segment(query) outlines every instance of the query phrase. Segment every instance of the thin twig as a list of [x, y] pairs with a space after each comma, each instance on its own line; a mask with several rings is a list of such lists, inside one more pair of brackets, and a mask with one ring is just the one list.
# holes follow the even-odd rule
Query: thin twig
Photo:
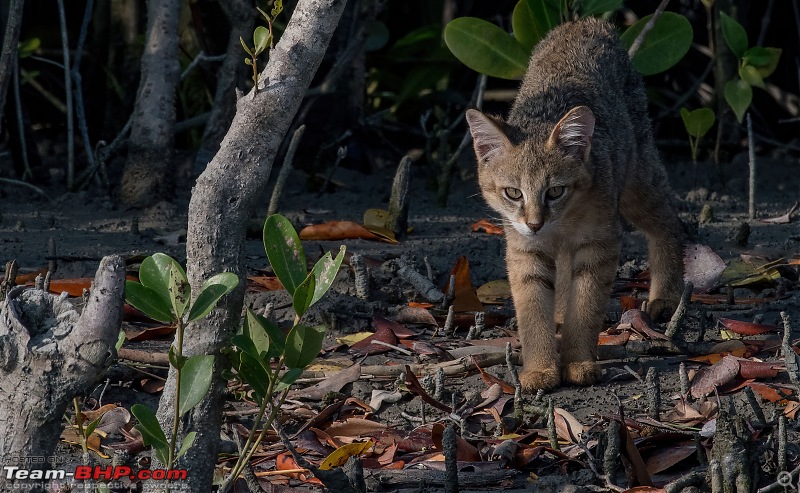
[[756, 171], [755, 141], [754, 140], [751, 117], [749, 111], [747, 115], [748, 151], [749, 161], [749, 220], [755, 220], [755, 193]]
[[0, 183], [6, 183], [12, 185], [16, 185], [25, 187], [30, 189], [50, 201], [50, 197], [43, 191], [39, 188], [29, 183], [12, 179], [4, 178], [0, 178]]
[[226, 58], [226, 54], [216, 55], [207, 55], [204, 51], [200, 51], [182, 73], [179, 80], [183, 81], [194, 68], [202, 62], [218, 62], [222, 61]]
[[636, 38], [632, 44], [628, 52], [630, 58], [632, 59], [643, 43], [646, 37], [653, 28], [656, 22], [665, 9], [670, 0], [662, 0], [650, 19]]
[[18, 57], [14, 57], [12, 79], [13, 77], [13, 86], [17, 117], [16, 117], [19, 134], [19, 141], [24, 170], [22, 179], [32, 178], [32, 171], [30, 167], [29, 159], [27, 149], [27, 141], [24, 124], [21, 98], [20, 91], [19, 68], [19, 61]]
[[278, 175], [268, 207], [267, 216], [275, 214], [278, 209], [278, 205], [283, 189], [285, 183], [292, 168], [295, 154], [305, 130], [305, 125], [301, 125], [294, 133], [291, 139], [290, 144], [284, 159], [283, 165]]
[[64, 76], [67, 128], [67, 144], [68, 152], [67, 175], [67, 187], [71, 190], [73, 189], [75, 174], [74, 126], [73, 102], [72, 93], [72, 80], [70, 68], [70, 54], [66, 21], [66, 17], [63, 0], [57, 0], [63, 54]]
[[75, 96], [76, 116], [78, 121], [78, 125], [86, 154], [88, 167], [94, 167], [95, 161], [94, 154], [92, 150], [85, 113], [85, 108], [83, 96], [82, 79], [80, 73], [80, 66], [82, 58], [83, 50], [87, 35], [89, 22], [92, 16], [94, 0], [87, 0], [78, 41], [75, 52], [74, 62], [71, 70], [71, 74], [75, 82]]

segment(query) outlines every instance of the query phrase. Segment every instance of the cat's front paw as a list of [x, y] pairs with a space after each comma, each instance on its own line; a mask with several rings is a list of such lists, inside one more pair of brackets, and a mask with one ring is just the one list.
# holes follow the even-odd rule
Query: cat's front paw
[[675, 311], [680, 300], [678, 299], [656, 299], [652, 300], [648, 300], [647, 307], [647, 312], [654, 321], [661, 321], [668, 320]]
[[527, 369], [523, 367], [522, 371], [519, 375], [520, 383], [524, 391], [548, 390], [559, 386], [561, 380], [561, 376], [558, 368], [534, 369]]
[[583, 361], [581, 362], [574, 362], [568, 363], [564, 366], [563, 373], [564, 380], [567, 382], [578, 385], [590, 385], [596, 383], [602, 373], [599, 366], [596, 362], [590, 361]]

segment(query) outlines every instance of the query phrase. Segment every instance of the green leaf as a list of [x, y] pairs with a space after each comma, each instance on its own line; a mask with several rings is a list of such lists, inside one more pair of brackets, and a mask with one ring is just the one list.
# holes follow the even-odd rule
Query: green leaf
[[690, 111], [685, 108], [681, 108], [681, 116], [685, 127], [688, 134], [694, 137], [698, 138], [702, 137], [708, 132], [715, 122], [715, 114], [711, 109], [705, 108], [700, 108], [690, 112]]
[[87, 425], [84, 429], [84, 438], [88, 439], [91, 434], [92, 434], [99, 424], [102, 418], [102, 415], [101, 415]]
[[125, 294], [126, 302], [142, 312], [149, 317], [160, 322], [167, 323], [174, 323], [176, 319], [172, 312], [168, 303], [163, 299], [161, 295], [154, 290], [146, 287], [139, 283], [134, 281], [126, 281], [125, 286]]
[[141, 432], [144, 444], [152, 446], [155, 450], [158, 458], [162, 463], [166, 464], [169, 452], [169, 445], [166, 437], [154, 413], [149, 407], [139, 404], [134, 404], [131, 408], [131, 413], [138, 419], [139, 424], [134, 427]]
[[593, 15], [597, 15], [616, 10], [622, 5], [622, 0], [583, 0], [580, 6], [580, 13], [582, 17]]
[[269, 46], [270, 40], [270, 35], [269, 31], [266, 27], [262, 26], [258, 26], [255, 30], [253, 35], [254, 43], [254, 50], [256, 56], [261, 53]]
[[766, 78], [772, 74], [776, 68], [780, 58], [782, 50], [778, 48], [766, 47], [753, 47], [745, 52], [743, 58], [744, 64], [755, 66], [762, 78]]
[[172, 306], [172, 312], [176, 319], [181, 318], [188, 303], [191, 292], [184, 270], [174, 259], [162, 253], [156, 253], [143, 261], [140, 267], [139, 276], [141, 284], [154, 290], [168, 305]]
[[315, 280], [313, 272], [309, 274], [296, 290], [293, 296], [293, 308], [298, 317], [302, 317], [311, 305], [313, 299], [315, 287]]
[[330, 252], [326, 253], [315, 265], [311, 271], [315, 279], [315, 285], [313, 297], [311, 301], [311, 305], [315, 304], [328, 291], [335, 280], [345, 255], [346, 247], [342, 245], [338, 254], [334, 260]]
[[250, 55], [252, 57], [254, 56], [253, 52], [251, 50], [247, 45], [241, 36], [240, 35], [240, 40], [241, 44], [243, 47], [244, 51]]
[[212, 382], [214, 359], [214, 355], [197, 355], [189, 357], [182, 369], [180, 378], [179, 415], [182, 416], [197, 405], [207, 393], [210, 387]]
[[186, 362], [188, 357], [178, 353], [174, 345], [171, 345], [168, 351], [168, 359], [171, 365], [172, 366], [177, 369], [182, 369]]
[[445, 43], [453, 54], [468, 67], [480, 73], [495, 77], [507, 79], [521, 79], [526, 71], [530, 53], [511, 36], [495, 25], [481, 19], [469, 17], [461, 17], [453, 20], [446, 25], [444, 32]]
[[124, 330], [120, 330], [117, 341], [115, 344], [115, 349], [118, 353], [119, 350], [122, 346], [126, 338], [126, 334], [125, 334]]
[[246, 323], [243, 329], [244, 335], [248, 337], [253, 343], [258, 352], [257, 355], [262, 358], [267, 358], [280, 356], [283, 353], [285, 345], [285, 335], [276, 324], [262, 316], [255, 313], [248, 309], [246, 316]]
[[41, 44], [41, 40], [35, 36], [34, 38], [30, 38], [20, 42], [18, 46], [18, 58], [25, 58], [32, 55], [40, 48]]
[[196, 437], [197, 433], [193, 431], [188, 433], [184, 437], [182, 441], [181, 446], [176, 455], [176, 459], [178, 459], [187, 453], [194, 441]]
[[746, 112], [752, 100], [752, 88], [748, 83], [742, 80], [731, 80], [726, 83], [724, 87], [724, 96], [729, 105], [733, 110], [737, 117], [738, 122], [742, 123]]
[[263, 368], [260, 362], [256, 360], [246, 353], [242, 353], [240, 359], [240, 364], [237, 370], [241, 379], [251, 387], [258, 400], [259, 404], [265, 397], [268, 389], [267, 385], [270, 381], [270, 377]]
[[723, 36], [730, 50], [735, 54], [737, 58], [742, 58], [748, 46], [748, 37], [745, 29], [738, 21], [723, 12], [720, 12], [720, 19]]
[[266, 253], [273, 270], [285, 288], [293, 295], [298, 286], [304, 281], [307, 275], [306, 260], [303, 249], [296, 231], [289, 221], [281, 215], [275, 214], [266, 219], [263, 231], [263, 240]]
[[275, 390], [277, 392], [281, 391], [289, 387], [301, 376], [303, 372], [303, 368], [289, 368], [281, 377], [279, 381], [276, 385]]
[[205, 281], [202, 286], [198, 296], [191, 308], [189, 314], [188, 321], [192, 322], [206, 316], [217, 304], [222, 297], [232, 291], [239, 283], [238, 276], [229, 272], [225, 272], [213, 276]]
[[[670, 12], [663, 12], [656, 21], [652, 29], [647, 35], [634, 56], [632, 61], [637, 70], [644, 75], [652, 75], [665, 71], [679, 62], [688, 51], [692, 43], [693, 31], [690, 23], [684, 16]], [[638, 35], [653, 15], [647, 15], [629, 28], [622, 34], [621, 39], [628, 50]]]
[[283, 10], [283, 5], [282, 0], [275, 0], [275, 2], [271, 11], [272, 17], [273, 19], [277, 17]]
[[249, 58], [245, 58], [244, 61], [246, 65], [252, 66], [252, 60]]
[[286, 340], [285, 357], [285, 363], [288, 368], [304, 368], [314, 360], [320, 352], [325, 332], [324, 328], [318, 327], [309, 327], [302, 325], [295, 325], [287, 336]]
[[746, 64], [742, 64], [739, 68], [739, 74], [740, 78], [749, 84], [749, 85], [763, 89], [765, 88], [764, 82], [763, 78], [756, 67]]
[[364, 50], [368, 52], [380, 50], [388, 43], [390, 36], [389, 30], [385, 23], [375, 20], [370, 23], [367, 27], [367, 33], [366, 38], [364, 41]]
[[560, 10], [558, 2], [550, 0], [520, 0], [514, 8], [512, 16], [512, 28], [515, 38], [527, 53], [530, 53], [534, 46], [552, 29], [560, 23]]

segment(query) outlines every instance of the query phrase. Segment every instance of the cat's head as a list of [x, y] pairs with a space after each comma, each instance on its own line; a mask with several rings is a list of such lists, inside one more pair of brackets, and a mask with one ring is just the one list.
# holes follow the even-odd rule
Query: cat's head
[[529, 237], [548, 230], [552, 225], [565, 217], [591, 184], [590, 152], [595, 120], [592, 110], [585, 106], [578, 106], [567, 112], [555, 125], [543, 123], [526, 125], [525, 130], [512, 128], [500, 120], [472, 109], [467, 111], [466, 116], [472, 136], [478, 164], [479, 183], [484, 197], [488, 204], [502, 215], [520, 234]]

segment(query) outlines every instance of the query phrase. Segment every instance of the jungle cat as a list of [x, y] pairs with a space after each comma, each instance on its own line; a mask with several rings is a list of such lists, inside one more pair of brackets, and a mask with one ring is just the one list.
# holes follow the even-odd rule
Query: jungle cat
[[[671, 191], [653, 140], [644, 87], [613, 27], [604, 21], [590, 18], [562, 25], [549, 33], [536, 47], [507, 122], [472, 109], [466, 112], [477, 158], [479, 184], [485, 201], [503, 217], [507, 246], [506, 261], [522, 346], [523, 367], [519, 378], [524, 390], [555, 388], [563, 381], [583, 385], [593, 384], [600, 374], [595, 351], [618, 263], [622, 231], [620, 215], [645, 234], [648, 242], [651, 279], [647, 311], [653, 316], [674, 311], [683, 290], [682, 228], [672, 203]], [[559, 358], [555, 333], [559, 324], [561, 337]]]

